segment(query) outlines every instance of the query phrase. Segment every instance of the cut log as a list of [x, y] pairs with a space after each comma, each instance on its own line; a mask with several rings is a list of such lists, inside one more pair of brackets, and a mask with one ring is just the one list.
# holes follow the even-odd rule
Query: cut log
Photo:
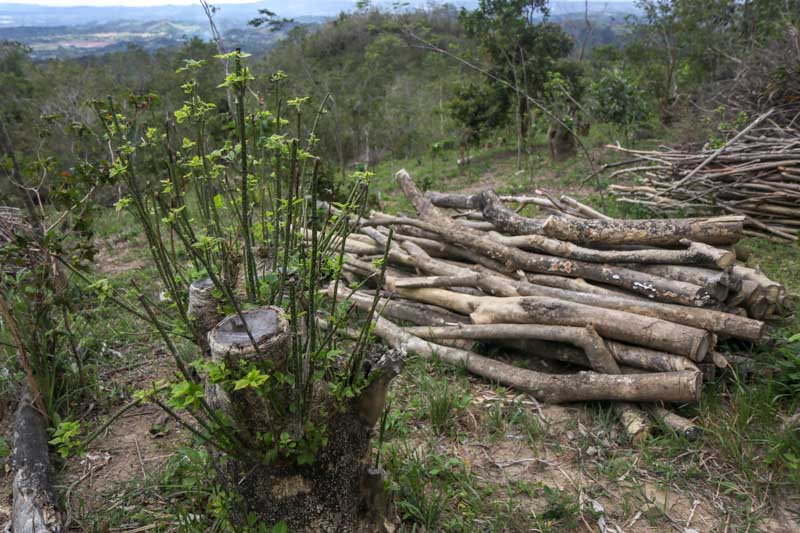
[[721, 311], [659, 303], [612, 293], [603, 294], [569, 291], [563, 289], [516, 283], [517, 292], [524, 296], [542, 296], [561, 299], [592, 306], [623, 311], [656, 318], [710, 331], [720, 335], [754, 341], [758, 341], [763, 337], [765, 326], [763, 322]]
[[[445, 236], [450, 241], [478, 252], [504, 264], [508, 273], [520, 270], [588, 279], [623, 288], [657, 300], [697, 306], [705, 306], [713, 303], [713, 298], [701, 287], [641, 273], [633, 270], [574, 260], [569, 260], [529, 253], [497, 242], [487, 235], [458, 225], [451, 219], [440, 214], [430, 201], [422, 196], [407, 173], [402, 169], [397, 175], [397, 180], [425, 223], [423, 229]], [[411, 221], [418, 226], [420, 221]]]
[[[434, 306], [427, 306], [406, 300], [394, 300], [380, 299], [378, 307], [382, 316], [396, 318], [423, 326], [404, 328], [412, 335], [433, 340], [439, 343], [449, 340], [467, 339], [471, 340], [502, 339], [508, 335], [495, 335], [494, 326], [467, 325], [468, 318], [458, 314], [442, 315], [425, 310], [420, 311], [420, 307], [438, 310], [442, 313], [449, 312]], [[697, 367], [689, 360], [684, 357], [630, 345], [614, 341], [605, 341], [606, 346], [619, 364], [660, 372], [680, 371], [684, 370], [697, 371]], [[526, 339], [513, 339], [509, 337], [504, 344], [534, 356], [558, 360], [586, 367], [592, 366], [583, 350], [567, 344]], [[340, 286], [338, 290], [338, 298], [348, 298], [356, 305], [366, 310], [372, 305], [372, 296], [361, 292], [356, 292]], [[524, 329], [531, 326], [514, 324], [505, 327], [522, 328], [524, 337]], [[333, 284], [328, 289], [328, 296], [332, 297]], [[460, 320], [465, 325], [451, 326]], [[460, 344], [463, 347], [471, 343]]]
[[613, 356], [595, 330], [590, 327], [571, 327], [525, 324], [493, 324], [491, 325], [464, 325], [445, 327], [427, 327], [405, 328], [405, 331], [417, 336], [438, 341], [444, 339], [461, 339], [484, 340], [491, 339], [495, 340], [534, 339], [570, 344], [584, 351], [583, 361], [594, 370], [607, 373], [617, 373]]
[[[691, 361], [685, 357], [672, 354], [629, 345], [613, 341], [606, 340], [605, 344], [619, 365], [627, 366], [655, 372], [697, 371], [698, 367]], [[522, 353], [533, 357], [556, 360], [588, 368], [592, 366], [583, 350], [572, 345], [568, 344], [530, 339], [494, 339], [490, 330], [484, 339], [488, 340], [493, 339], [506, 346]], [[441, 329], [426, 327], [412, 327], [404, 329], [413, 335], [439, 343], [444, 344], [449, 340], [457, 340], [458, 331], [454, 329], [452, 334], [444, 334]], [[485, 337], [471, 336], [467, 338], [478, 340]], [[468, 346], [472, 342], [462, 344], [458, 347]]]
[[774, 282], [757, 269], [750, 268], [739, 265], [733, 266], [733, 273], [744, 280], [748, 280], [756, 283], [764, 289], [766, 298], [769, 303], [774, 304], [778, 303], [782, 293], [785, 293], [785, 288], [778, 283]]
[[479, 304], [470, 316], [475, 324], [511, 323], [532, 323], [571, 326], [579, 326], [590, 324], [604, 337], [689, 357], [692, 361], [702, 361], [709, 349], [713, 348], [714, 341], [712, 335], [706, 331], [635, 314], [560, 301], [550, 298], [509, 298], [486, 300]]
[[377, 317], [374, 322], [374, 333], [392, 346], [412, 352], [423, 358], [436, 358], [448, 364], [460, 367], [485, 378], [529, 394], [540, 400], [554, 403], [591, 400], [647, 401], [654, 401], [657, 397], [660, 401], [679, 402], [694, 402], [699, 401], [701, 378], [700, 372], [676, 372], [652, 374], [620, 375], [610, 375], [591, 372], [581, 372], [576, 374], [558, 375], [544, 374], [520, 368], [467, 351], [435, 344], [410, 334], [383, 318]]
[[[377, 312], [383, 316], [416, 324], [423, 325], [443, 326], [469, 323], [470, 319], [466, 316], [435, 306], [398, 298], [380, 298], [377, 305]], [[372, 306], [373, 296], [361, 291], [355, 291], [339, 285], [337, 299], [347, 298], [363, 309], [367, 310]], [[332, 297], [333, 284], [328, 289], [328, 296]]]
[[478, 197], [485, 218], [503, 231], [516, 235], [537, 234], [578, 243], [631, 244], [642, 244], [660, 246], [678, 246], [683, 239], [713, 245], [727, 245], [736, 243], [742, 236], [744, 217], [738, 216], [730, 216], [702, 219], [668, 219], [626, 220], [581, 219], [551, 216], [544, 220], [524, 217], [506, 208], [492, 191], [484, 191]]
[[704, 287], [708, 292], [712, 296], [719, 302], [724, 302], [728, 295], [730, 283], [730, 275], [727, 271], [721, 270], [715, 270], [683, 265], [653, 264], [646, 265], [630, 265], [631, 268], [667, 278], [685, 282]]
[[668, 219], [614, 220], [610, 221], [570, 219], [550, 216], [544, 223], [543, 232], [549, 236], [578, 243], [593, 242], [602, 242], [608, 244], [644, 244], [652, 246], [678, 246], [683, 239], [713, 245], [729, 245], [738, 241], [742, 236], [744, 217], [738, 216], [730, 216], [702, 219]]
[[46, 418], [33, 406], [26, 391], [22, 396], [16, 414], [14, 432], [13, 466], [15, 472], [12, 484], [13, 504], [11, 520], [11, 533], [58, 533], [63, 531], [62, 519], [57, 507], [57, 498], [52, 483], [52, 471], [49, 454]]
[[521, 323], [568, 326], [579, 326], [591, 325], [605, 338], [610, 338], [654, 349], [687, 356], [694, 361], [702, 361], [708, 350], [714, 346], [714, 336], [707, 331], [662, 320], [631, 313], [542, 297], [497, 298], [493, 297], [477, 297], [440, 289], [398, 289], [398, 293], [410, 299], [446, 308], [462, 314], [469, 314], [474, 324], [509, 323]]
[[[480, 267], [473, 267], [482, 275], [477, 285], [490, 295], [513, 296], [521, 295], [550, 297], [582, 304], [634, 313], [711, 331], [725, 336], [757, 341], [763, 336], [764, 323], [720, 311], [657, 303], [639, 298], [623, 297], [606, 289], [594, 287], [579, 279], [539, 276], [532, 277], [536, 281], [580, 289], [585, 288], [599, 295], [582, 292], [577, 292], [519, 282], [504, 277], [500, 274]], [[432, 258], [413, 243], [407, 242], [402, 245], [409, 253], [397, 252], [390, 254], [390, 258], [407, 266], [411, 266], [428, 273], [451, 276], [464, 276], [469, 274], [471, 270]], [[557, 279], [570, 282], [565, 284], [558, 283]], [[467, 314], [466, 309], [459, 312]]]
[[461, 276], [443, 276], [421, 277], [402, 279], [397, 280], [394, 284], [399, 288], [422, 288], [445, 287], [454, 287], [475, 286], [479, 280], [479, 275], [475, 273]]
[[632, 445], [642, 445], [647, 441], [650, 435], [650, 424], [646, 413], [633, 404], [626, 402], [618, 402], [613, 405], [614, 409], [631, 441]]
[[615, 296], [619, 294], [606, 288], [591, 284], [580, 278], [570, 278], [541, 274], [531, 274], [529, 273], [524, 276], [531, 284], [557, 288], [577, 292], [582, 292]]
[[689, 420], [660, 406], [654, 405], [646, 405], [646, 409], [658, 420], [660, 420], [663, 424], [689, 440], [696, 440], [702, 433], [699, 427]]
[[504, 236], [495, 232], [490, 232], [490, 236], [496, 239], [503, 244], [527, 250], [534, 250], [556, 256], [590, 262], [607, 263], [632, 263], [654, 265], [705, 265], [725, 269], [731, 266], [735, 261], [735, 255], [730, 251], [715, 248], [706, 244], [687, 241], [681, 241], [688, 246], [683, 249], [598, 250], [591, 248], [585, 248], [569, 242], [539, 235], [532, 235]]
[[587, 205], [582, 203], [571, 197], [566, 195], [562, 195], [559, 200], [564, 204], [574, 209], [574, 210], [588, 218], [595, 219], [611, 220], [612, 218], [598, 211]]

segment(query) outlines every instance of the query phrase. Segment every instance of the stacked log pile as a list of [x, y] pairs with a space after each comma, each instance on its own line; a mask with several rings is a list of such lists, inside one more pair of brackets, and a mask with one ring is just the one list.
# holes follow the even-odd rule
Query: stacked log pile
[[[464, 367], [476, 374], [551, 402], [613, 400], [631, 436], [639, 438], [648, 431], [647, 416], [654, 415], [686, 434], [695, 432], [690, 422], [661, 408], [662, 402], [691, 403], [700, 400], [702, 377], [729, 363], [714, 348], [721, 337], [757, 342], [763, 338], [766, 315], [779, 312], [786, 296], [782, 287], [757, 271], [738, 264], [732, 246], [742, 237], [744, 217], [732, 216], [702, 219], [613, 220], [569, 197], [499, 197], [490, 190], [474, 196], [419, 192], [407, 172], [399, 171], [396, 179], [418, 214], [414, 218], [375, 213], [352, 224], [353, 231], [341, 245], [344, 252], [343, 270], [350, 286], [331, 284], [327, 296], [368, 311], [374, 320], [374, 333], [393, 346]], [[478, 341], [547, 365], [549, 372], [532, 371], [476, 352], [472, 346]], [[535, 203], [556, 214], [539, 219], [525, 217], [506, 206], [508, 202]]]
[[721, 213], [745, 216], [745, 234], [793, 242], [797, 240], [800, 229], [800, 130], [775, 126], [767, 128], [743, 130], [729, 142], [715, 150], [684, 151], [665, 148], [651, 151], [625, 149], [615, 145], [609, 147], [624, 152], [626, 158], [623, 162], [607, 165], [609, 181], [625, 178], [626, 184], [611, 184], [610, 192], [624, 202], [643, 206], [660, 215], [691, 212], [698, 214]]

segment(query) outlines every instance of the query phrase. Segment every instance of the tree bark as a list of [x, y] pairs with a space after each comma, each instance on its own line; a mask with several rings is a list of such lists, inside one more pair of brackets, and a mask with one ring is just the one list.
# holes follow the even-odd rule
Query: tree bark
[[646, 409], [656, 418], [660, 420], [665, 425], [689, 440], [695, 440], [701, 435], [702, 431], [691, 421], [664, 408], [656, 405], [646, 405]]
[[542, 296], [556, 298], [582, 304], [628, 312], [669, 321], [684, 325], [707, 330], [724, 336], [753, 341], [757, 341], [764, 337], [765, 326], [763, 322], [721, 311], [653, 302], [644, 299], [615, 294], [601, 294], [571, 291], [550, 287], [542, 287], [537, 285], [512, 282], [522, 296]]
[[213, 295], [214, 285], [210, 277], [193, 282], [189, 287], [188, 296], [187, 316], [191, 322], [195, 338], [206, 357], [210, 356], [210, 350], [207, 336], [209, 331], [215, 327], [224, 316], [218, 309], [220, 302]]
[[608, 373], [618, 373], [609, 371], [616, 368], [613, 355], [605, 345], [602, 339], [592, 327], [570, 327], [526, 324], [493, 324], [491, 325], [463, 325], [443, 327], [427, 327], [405, 328], [405, 331], [419, 337], [437, 340], [446, 339], [488, 339], [497, 340], [536, 339], [545, 341], [558, 342], [573, 345], [583, 351], [584, 366], [588, 366], [597, 371]]
[[[685, 357], [630, 345], [614, 341], [606, 340], [605, 343], [619, 365], [655, 372], [692, 371], [697, 371], [698, 367], [691, 361]], [[528, 339], [522, 340], [504, 340], [499, 342], [524, 354], [540, 358], [552, 359], [584, 367], [591, 367], [590, 363], [581, 350], [569, 345], [558, 343]]]
[[547, 298], [530, 297], [513, 299], [509, 298], [487, 300], [480, 303], [470, 315], [475, 324], [508, 323], [532, 323], [571, 326], [582, 326], [590, 323], [604, 337], [689, 357], [692, 361], [702, 361], [714, 342], [712, 335], [703, 330], [621, 311], [603, 309]]
[[769, 303], [774, 304], [779, 303], [782, 294], [785, 294], [785, 288], [781, 285], [771, 280], [761, 272], [759, 270], [738, 265], [733, 267], [733, 274], [745, 280], [748, 280], [758, 284], [764, 289], [766, 298]]
[[650, 264], [646, 265], [631, 265], [632, 268], [653, 274], [693, 284], [704, 287], [718, 302], [724, 302], [728, 295], [730, 284], [730, 273], [725, 270], [715, 270], [690, 266], [681, 265], [659, 264]]
[[558, 123], [549, 127], [547, 133], [548, 146], [551, 159], [558, 162], [568, 160], [576, 154], [577, 150], [575, 139], [571, 132]]
[[[397, 250], [390, 251], [390, 259], [425, 272], [446, 276], [466, 276], [476, 270], [482, 275], [476, 285], [489, 294], [501, 296], [540, 296], [554, 298], [592, 306], [628, 312], [669, 321], [731, 337], [757, 341], [762, 338], [765, 326], [762, 322], [720, 311], [659, 303], [636, 297], [616, 294], [606, 289], [595, 287], [580, 280], [551, 276], [528, 275], [528, 279], [580, 290], [586, 289], [593, 292], [579, 292], [517, 281], [480, 267], [470, 269], [432, 258], [423, 250], [411, 242], [404, 242], [402, 246], [408, 253]], [[569, 283], [557, 283], [560, 279]]]
[[735, 260], [735, 254], [727, 250], [718, 249], [702, 243], [696, 243], [689, 241], [682, 241], [688, 246], [684, 249], [602, 250], [581, 247], [572, 243], [539, 235], [522, 235], [509, 237], [493, 232], [489, 234], [503, 244], [528, 250], [534, 250], [556, 256], [590, 262], [605, 263], [637, 263], [649, 265], [705, 265], [725, 269], [732, 265]]

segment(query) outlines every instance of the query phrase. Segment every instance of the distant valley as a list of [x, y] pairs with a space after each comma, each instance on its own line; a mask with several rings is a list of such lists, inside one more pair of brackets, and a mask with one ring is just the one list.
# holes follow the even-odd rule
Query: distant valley
[[[130, 46], [138, 46], [150, 52], [163, 47], [179, 46], [192, 38], [211, 39], [211, 34], [205, 13], [199, 4], [190, 6], [118, 7], [61, 7], [15, 4], [0, 4], [0, 40], [18, 42], [28, 46], [33, 59], [67, 58], [103, 54], [126, 49]], [[307, 1], [293, 2], [277, 7], [274, 2], [261, 2], [221, 5], [213, 17], [229, 48], [239, 47], [250, 53], [265, 51], [286, 35], [291, 25], [276, 32], [247, 25], [248, 21], [257, 16], [259, 9], [270, 9], [280, 16], [293, 18], [296, 24], [317, 24], [336, 16], [340, 12], [356, 9], [356, 2], [337, 0]], [[588, 2], [589, 15], [596, 24], [601, 43], [615, 38], [612, 28], [621, 24], [627, 16], [638, 12], [633, 2]], [[551, 16], [573, 34], [582, 27], [585, 3], [574, 1], [551, 2]], [[427, 5], [424, 1], [404, 5], [403, 9]], [[473, 0], [452, 3], [469, 7], [477, 2]], [[392, 2], [378, 2], [373, 5], [392, 6]]]

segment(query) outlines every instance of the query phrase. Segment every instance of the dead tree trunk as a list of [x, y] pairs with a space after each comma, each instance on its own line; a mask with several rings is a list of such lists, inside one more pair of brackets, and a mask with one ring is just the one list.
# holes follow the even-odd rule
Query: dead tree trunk
[[[296, 458], [279, 455], [270, 461], [253, 459], [253, 455], [232, 456], [216, 451], [212, 454], [220, 483], [237, 497], [232, 512], [234, 523], [240, 525], [253, 513], [263, 522], [273, 524], [284, 521], [291, 531], [350, 532], [383, 531], [387, 499], [383, 491], [384, 472], [370, 467], [371, 441], [375, 424], [383, 409], [387, 391], [392, 380], [401, 370], [405, 354], [398, 350], [382, 350], [376, 347], [370, 354], [365, 364], [369, 385], [343, 408], [332, 396], [327, 381], [312, 383], [313, 424], [325, 429], [328, 443], [319, 451], [311, 464], [298, 464]], [[245, 324], [238, 315], [231, 315], [218, 324], [209, 334], [211, 356], [233, 370], [257, 369], [270, 375], [287, 371], [287, 358], [293, 338], [288, 322], [279, 307], [263, 307], [243, 312]], [[253, 451], [258, 450], [266, 434], [272, 433], [275, 440], [282, 431], [299, 433], [302, 429], [293, 425], [292, 413], [287, 412], [289, 402], [296, 394], [290, 384], [274, 389], [268, 399], [248, 388], [237, 391], [207, 385], [207, 400], [211, 407], [226, 414], [238, 435], [253, 443]], [[248, 336], [248, 329], [255, 342], [255, 347]]]
[[548, 127], [547, 136], [548, 144], [551, 160], [559, 162], [564, 161], [574, 156], [577, 151], [576, 142], [572, 133], [563, 126], [559, 124], [555, 124]]
[[12, 485], [13, 503], [11, 526], [11, 533], [57, 533], [63, 530], [62, 520], [57, 508], [57, 499], [52, 483], [52, 473], [49, 455], [46, 418], [32, 405], [28, 394], [24, 392], [17, 411], [14, 432], [14, 443], [13, 462], [15, 473]]
[[189, 291], [187, 313], [188, 317], [192, 323], [193, 331], [196, 340], [206, 356], [210, 355], [207, 334], [210, 330], [217, 325], [224, 315], [218, 310], [219, 300], [213, 296], [214, 285], [210, 277], [193, 282], [190, 286]]

